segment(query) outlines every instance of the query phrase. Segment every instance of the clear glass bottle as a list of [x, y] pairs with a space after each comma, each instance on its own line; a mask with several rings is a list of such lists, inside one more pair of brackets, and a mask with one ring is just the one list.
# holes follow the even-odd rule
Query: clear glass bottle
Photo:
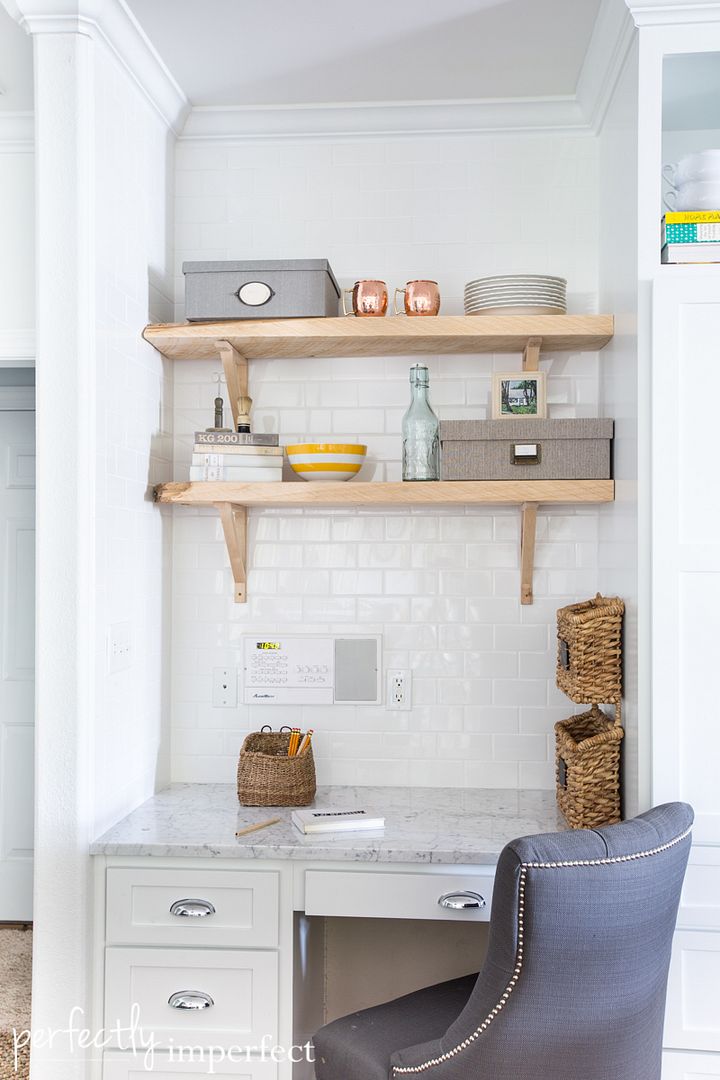
[[439, 481], [439, 422], [428, 401], [429, 375], [427, 366], [418, 363], [410, 368], [411, 403], [402, 420], [402, 477], [404, 481]]

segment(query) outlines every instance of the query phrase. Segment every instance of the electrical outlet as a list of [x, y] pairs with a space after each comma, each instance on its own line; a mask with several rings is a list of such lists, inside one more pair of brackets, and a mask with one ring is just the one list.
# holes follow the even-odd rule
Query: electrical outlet
[[133, 651], [131, 625], [128, 621], [114, 624], [108, 627], [106, 641], [106, 658], [108, 674], [113, 674], [131, 667], [133, 663]]
[[407, 711], [411, 709], [411, 671], [404, 669], [392, 669], [387, 671], [387, 686], [386, 709], [396, 711]]
[[213, 668], [212, 675], [213, 690], [212, 701], [214, 707], [237, 707], [237, 675], [234, 668], [219, 668]]

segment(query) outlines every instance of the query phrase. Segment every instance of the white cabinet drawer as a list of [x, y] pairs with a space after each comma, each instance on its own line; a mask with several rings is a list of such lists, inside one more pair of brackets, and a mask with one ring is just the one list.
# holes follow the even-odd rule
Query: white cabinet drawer
[[667, 1049], [709, 1051], [720, 1052], [720, 1011], [718, 1007], [718, 988], [720, 984], [720, 933], [703, 931], [680, 931], [675, 932], [669, 976], [665, 1018], [664, 1044]]
[[[212, 1073], [209, 1072], [209, 1055], [202, 1062], [195, 1047], [195, 1060], [179, 1061], [176, 1053], [171, 1061], [167, 1055], [159, 1052], [153, 1055], [151, 1072], [145, 1068], [143, 1055], [139, 1053], [135, 1056], [130, 1053], [107, 1053], [103, 1060], [102, 1080], [146, 1080], [151, 1077], [155, 1080], [173, 1080], [177, 1077], [182, 1077], [186, 1080], [206, 1080], [208, 1075], [217, 1075], [229, 1080], [277, 1080], [278, 1066], [270, 1060], [245, 1062], [235, 1061], [228, 1062], [219, 1060], [219, 1056], [215, 1054], [212, 1064]], [[184, 1056], [189, 1058], [189, 1053]]]
[[[411, 872], [308, 870], [305, 875], [305, 912], [309, 915], [414, 919], [442, 919], [466, 921], [488, 921], [494, 879], [492, 875], [415, 873]], [[441, 905], [440, 900], [443, 896], [450, 896], [449, 903], [473, 904], [473, 898], [461, 894], [476, 893], [485, 901], [484, 905], [455, 908]]]
[[273, 871], [248, 871], [112, 868], [107, 870], [107, 944], [135, 944], [221, 947], [226, 948], [275, 947], [278, 943], [279, 874]]
[[[105, 1027], [110, 1038], [114, 1029], [130, 1029], [134, 1011], [137, 1018], [133, 1026], [154, 1035], [156, 1041], [167, 1046], [170, 1038], [177, 1045], [193, 1044], [243, 1047], [262, 1044], [263, 1035], [273, 1046], [277, 1041], [278, 1011], [278, 954], [271, 951], [108, 948], [106, 952], [105, 979]], [[169, 1003], [172, 996], [181, 992], [199, 994], [209, 1005], [201, 1008], [174, 1008]], [[112, 1044], [124, 1047], [115, 1035]]]
[[663, 1054], [662, 1065], [662, 1080], [709, 1080], [714, 1077], [720, 1077], [720, 1054], [704, 1053], [686, 1053], [669, 1051]]

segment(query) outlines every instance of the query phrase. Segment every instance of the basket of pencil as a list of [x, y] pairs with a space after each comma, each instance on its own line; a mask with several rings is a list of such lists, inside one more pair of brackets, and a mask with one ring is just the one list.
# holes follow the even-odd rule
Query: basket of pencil
[[240, 751], [237, 778], [239, 802], [248, 806], [305, 806], [311, 804], [316, 794], [316, 776], [311, 741], [312, 731], [302, 736], [299, 729], [277, 732], [261, 730], [247, 735]]

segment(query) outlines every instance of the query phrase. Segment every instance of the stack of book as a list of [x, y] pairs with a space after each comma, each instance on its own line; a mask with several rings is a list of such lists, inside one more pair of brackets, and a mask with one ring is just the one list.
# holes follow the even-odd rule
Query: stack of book
[[662, 219], [661, 233], [662, 253], [662, 263], [713, 263], [720, 262], [720, 210], [714, 211], [682, 211], [666, 213]]
[[206, 431], [196, 432], [190, 474], [190, 481], [202, 481], [269, 482], [282, 480], [283, 448], [278, 445], [279, 435]]

